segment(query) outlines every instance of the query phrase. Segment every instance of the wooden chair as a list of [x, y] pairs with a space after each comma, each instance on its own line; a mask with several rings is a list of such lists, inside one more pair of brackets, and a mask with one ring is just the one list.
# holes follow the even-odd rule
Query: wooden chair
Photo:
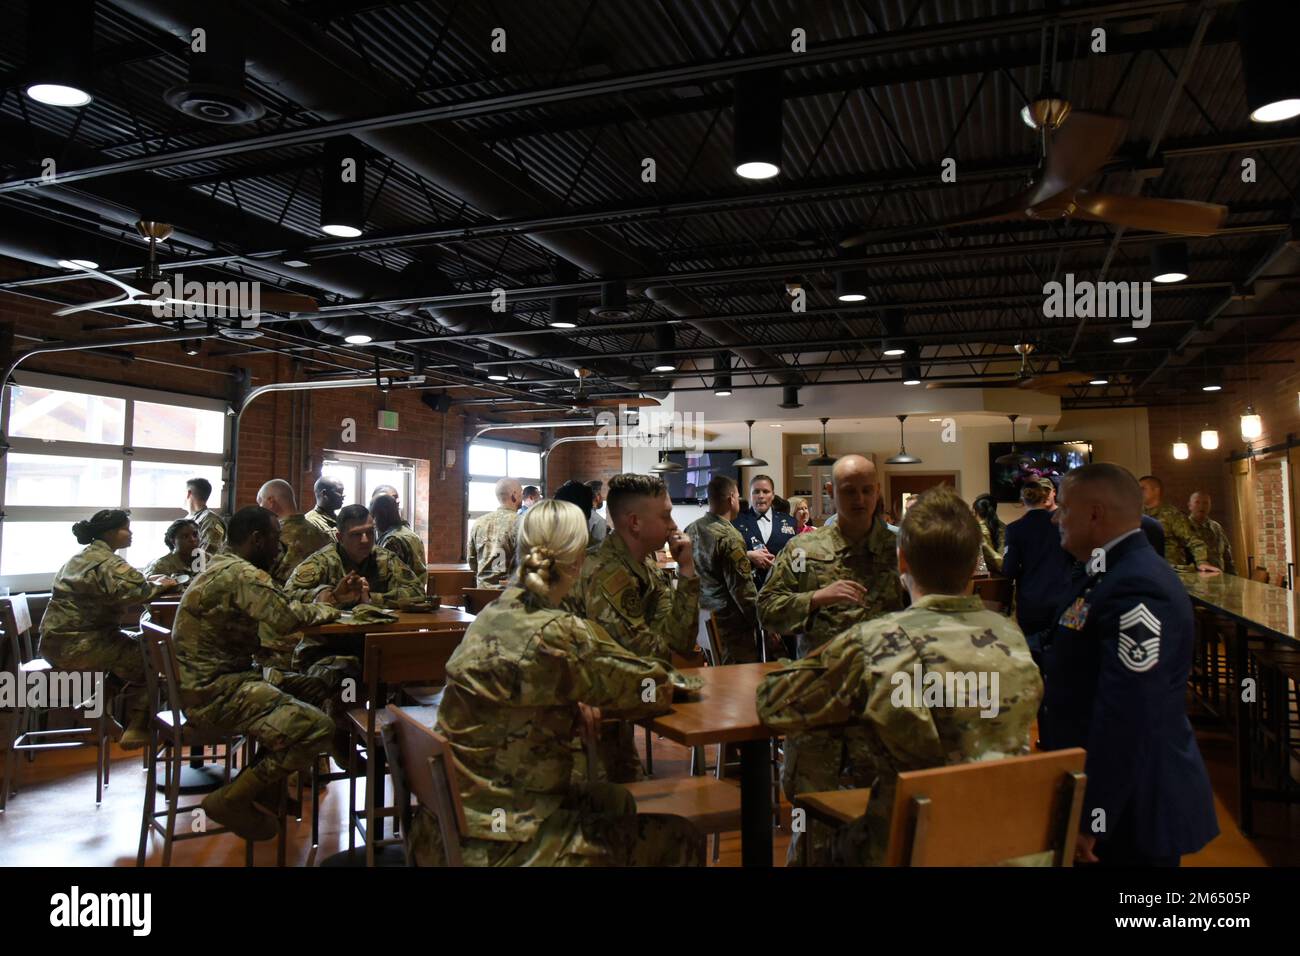
[[174, 627], [180, 601], [176, 599], [170, 600], [165, 599], [152, 602], [147, 606], [147, 613], [150, 620], [160, 626], [170, 630]]
[[464, 588], [473, 588], [478, 585], [474, 571], [461, 570], [431, 569], [427, 573], [427, 594], [431, 596], [449, 596], [461, 594]]
[[[1054, 866], [1072, 866], [1086, 783], [1084, 749], [1074, 748], [993, 761], [981, 761], [901, 773], [897, 780], [884, 866], [991, 866], [1050, 851]], [[799, 794], [793, 803], [812, 817], [832, 826], [848, 824], [866, 812], [870, 788]]]
[[[10, 793], [17, 793], [18, 753], [26, 753], [31, 761], [37, 751], [93, 746], [97, 748], [96, 775], [96, 806], [102, 802], [103, 790], [109, 784], [111, 731], [114, 721], [108, 710], [110, 703], [100, 680], [93, 689], [82, 688], [83, 699], [74, 704], [30, 708], [26, 706], [26, 683], [30, 676], [43, 675], [47, 681], [55, 672], [53, 665], [33, 652], [33, 625], [26, 594], [20, 593], [0, 601], [0, 624], [4, 631], [18, 691], [14, 707], [5, 716], [9, 729], [10, 744], [4, 756], [3, 774], [0, 778], [0, 813], [5, 810]], [[73, 715], [89, 724], [67, 728], [44, 729], [50, 714], [59, 712]], [[91, 718], [85, 711], [98, 709], [100, 715]]]
[[[738, 785], [707, 776], [689, 776], [680, 778], [642, 780], [621, 785], [636, 799], [638, 813], [676, 815], [688, 820], [700, 830], [705, 839], [712, 834], [714, 842], [713, 862], [718, 860], [721, 833], [741, 830], [741, 797]], [[701, 847], [701, 858], [705, 855], [706, 847]]]
[[[234, 754], [247, 740], [240, 734], [200, 731], [188, 723], [179, 703], [179, 677], [170, 630], [143, 619], [141, 639], [150, 698], [161, 705], [151, 718], [145, 793], [137, 860], [137, 867], [145, 866], [149, 834], [155, 830], [164, 836], [162, 866], [170, 866], [173, 842], [228, 833], [225, 827], [205, 827], [195, 830], [182, 819], [182, 832], [176, 833], [177, 818], [199, 809], [198, 803], [187, 806], [180, 805], [181, 772], [188, 748], [209, 746], [221, 749], [225, 782], [230, 782]], [[282, 795], [277, 853], [277, 865], [284, 866], [286, 846], [284, 800]], [[165, 808], [157, 810], [157, 767], [160, 753], [164, 762]], [[245, 863], [253, 866], [253, 841], [246, 841]], [[160, 817], [166, 817], [165, 823], [158, 822]]]
[[468, 613], [476, 615], [482, 611], [486, 606], [494, 601], [503, 593], [503, 589], [489, 588], [465, 587], [461, 591], [465, 608]]
[[[448, 866], [461, 867], [461, 841], [468, 831], [455, 768], [447, 742], [428, 725], [419, 720], [411, 711], [389, 704], [382, 731], [384, 744], [392, 771], [395, 799], [402, 834], [409, 836], [412, 810], [411, 797], [434, 816], [439, 826]], [[415, 866], [415, 861], [408, 842], [405, 846], [407, 866]]]
[[[349, 738], [349, 852], [354, 851], [356, 834], [360, 832], [366, 845], [366, 866], [375, 866], [377, 848], [382, 845], [393, 845], [400, 841], [383, 839], [383, 818], [398, 816], [397, 806], [381, 806], [384, 788], [382, 728], [391, 717], [383, 708], [387, 692], [404, 684], [445, 683], [447, 662], [463, 637], [464, 627], [450, 630], [380, 633], [366, 635], [363, 663], [363, 680], [366, 696], [362, 706], [351, 708], [347, 715]], [[366, 755], [366, 791], [364, 808], [357, 808], [356, 791], [358, 746]]]
[[1009, 578], [997, 576], [991, 576], [986, 578], [978, 578], [973, 580], [973, 594], [981, 598], [987, 609], [1002, 613], [1008, 613], [1012, 604], [1013, 587], [1014, 581]]

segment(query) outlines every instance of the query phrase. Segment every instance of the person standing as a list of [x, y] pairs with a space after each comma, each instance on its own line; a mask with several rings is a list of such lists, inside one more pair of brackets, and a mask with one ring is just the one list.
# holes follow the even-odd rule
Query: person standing
[[339, 609], [322, 603], [305, 604], [290, 600], [266, 571], [281, 553], [277, 518], [267, 509], [250, 505], [231, 517], [228, 549], [213, 557], [187, 590], [177, 613], [173, 640], [180, 683], [179, 694], [186, 718], [196, 729], [216, 734], [248, 734], [257, 740], [262, 754], [232, 781], [206, 796], [201, 805], [206, 815], [246, 840], [272, 839], [279, 832], [275, 817], [268, 809], [289, 773], [308, 769], [317, 755], [330, 749], [336, 724], [321, 708], [329, 705], [330, 688], [320, 680], [294, 674], [276, 674], [277, 684], [263, 679], [263, 669], [254, 663], [263, 627], [290, 633], [303, 626], [337, 620]]
[[193, 575], [198, 569], [194, 567], [194, 554], [199, 546], [199, 527], [194, 520], [186, 518], [176, 520], [169, 525], [164, 534], [164, 543], [169, 549], [168, 553], [150, 563], [143, 572], [146, 578], [162, 575], [175, 578], [179, 575]]
[[[613, 640], [637, 656], [670, 664], [672, 651], [686, 656], [694, 652], [698, 627], [700, 584], [694, 565], [691, 539], [677, 529], [672, 516], [672, 503], [661, 477], [620, 473], [609, 481], [608, 509], [613, 523], [612, 534], [585, 560], [576, 588], [565, 598], [564, 609], [601, 625]], [[633, 740], [632, 724], [620, 722], [601, 728], [600, 753], [603, 771], [611, 781], [621, 783], [639, 779], [643, 773]], [[657, 572], [653, 554], [666, 544], [678, 565], [676, 589]]]
[[1086, 748], [1087, 785], [1076, 858], [1116, 866], [1177, 866], [1181, 855], [1197, 851], [1219, 833], [1211, 785], [1186, 712], [1186, 691], [1194, 645], [1193, 611], [1185, 588], [1167, 562], [1151, 548], [1139, 525], [1146, 495], [1130, 472], [1116, 464], [1094, 463], [1072, 470], [1062, 480], [1055, 517], [1063, 548], [1085, 567], [1060, 605], [1063, 609], [1044, 649], [1046, 694], [1039, 724], [1043, 749]]
[[741, 535], [731, 523], [739, 512], [740, 502], [736, 482], [725, 475], [713, 475], [708, 484], [708, 513], [687, 526], [686, 533], [692, 541], [692, 552], [700, 584], [700, 607], [711, 612], [721, 648], [713, 648], [720, 664], [751, 663], [761, 659], [756, 590], [751, 567]]
[[586, 483], [592, 492], [592, 508], [588, 523], [591, 546], [598, 546], [609, 533], [609, 525], [605, 518], [598, 512], [604, 503], [604, 483], [599, 479], [593, 479]]
[[534, 504], [541, 499], [541, 492], [538, 486], [530, 484], [522, 487], [522, 495], [521, 502], [518, 507], [518, 513], [521, 514], [525, 512]]
[[522, 491], [519, 481], [508, 477], [499, 479], [494, 488], [499, 505], [496, 510], [483, 515], [476, 520], [471, 534], [468, 555], [469, 568], [475, 573], [477, 587], [503, 587], [515, 567], [517, 535]]
[[1002, 561], [1002, 574], [1015, 582], [1016, 618], [1036, 663], [1041, 665], [1042, 643], [1055, 624], [1060, 596], [1069, 586], [1073, 559], [1061, 546], [1059, 533], [1053, 522], [1049, 504], [1055, 497], [1039, 483], [1025, 483], [1021, 489], [1021, 500], [1027, 510], [1024, 516], [1008, 525], [1005, 532], [1006, 549]]
[[1229, 574], [1236, 574], [1230, 543], [1225, 531], [1220, 523], [1209, 517], [1212, 506], [1212, 497], [1208, 492], [1196, 491], [1189, 498], [1189, 522], [1192, 528], [1207, 545], [1207, 562]]
[[337, 512], [343, 505], [345, 494], [343, 482], [322, 476], [316, 480], [313, 490], [316, 498], [316, 506], [303, 517], [313, 525], [330, 536], [331, 540], [337, 540]]
[[210, 557], [220, 551], [226, 539], [226, 528], [224, 520], [207, 506], [212, 490], [211, 482], [202, 478], [187, 479], [186, 504], [190, 517], [198, 524], [201, 550]]
[[747, 554], [753, 566], [756, 587], [762, 588], [777, 556], [795, 533], [794, 521], [788, 512], [778, 512], [773, 508], [775, 496], [773, 479], [766, 475], [757, 475], [750, 479], [749, 489], [751, 510], [742, 513], [732, 522], [746, 543]]
[[813, 528], [809, 523], [810, 509], [806, 499], [796, 496], [789, 499], [790, 511], [795, 523], [795, 535], [811, 532]]
[[393, 499], [400, 511], [400, 497], [397, 487], [387, 484], [381, 484], [376, 486], [371, 495], [371, 501], [372, 505], [376, 498], [382, 496], [387, 496]]
[[[797, 657], [804, 658], [852, 626], [903, 608], [903, 589], [898, 575], [897, 538], [877, 515], [879, 489], [874, 463], [859, 454], [841, 456], [832, 470], [839, 520], [803, 536], [779, 554], [757, 602], [762, 627], [796, 638]], [[843, 733], [837, 729], [792, 733], [786, 740], [782, 782], [787, 798], [806, 792], [836, 789], [845, 757]], [[804, 839], [810, 839], [809, 860], [820, 865], [831, 861], [831, 834], [827, 828], [813, 822], [806, 833], [793, 835], [787, 862], [799, 863]]]
[[60, 671], [86, 671], [104, 673], [121, 686], [128, 722], [119, 744], [126, 750], [135, 750], [147, 745], [151, 715], [145, 685], [144, 661], [137, 639], [123, 632], [120, 622], [127, 608], [149, 602], [178, 583], [171, 577], [149, 580], [114, 552], [130, 547], [132, 539], [128, 512], [111, 508], [97, 512], [89, 519], [73, 523], [72, 532], [84, 548], [61, 567], [53, 579], [51, 598], [40, 625], [38, 653]]
[[372, 501], [371, 510], [379, 537], [377, 546], [392, 552], [412, 571], [416, 578], [422, 581], [427, 580], [427, 567], [425, 557], [425, 544], [402, 517], [396, 499], [385, 494], [378, 494]]
[[308, 556], [333, 543], [334, 537], [299, 513], [295, 495], [292, 486], [284, 479], [271, 479], [262, 485], [256, 496], [257, 504], [275, 514], [279, 522], [281, 551], [269, 571], [276, 583], [282, 587], [286, 584], [294, 569]]
[[[847, 775], [854, 784], [872, 787], [865, 816], [838, 835], [835, 859], [839, 863], [880, 865], [887, 846], [896, 783], [899, 772], [1023, 755], [1030, 752], [1030, 732], [1043, 684], [1020, 629], [1005, 616], [985, 609], [980, 598], [965, 594], [980, 555], [981, 533], [971, 510], [949, 486], [929, 488], [913, 502], [901, 523], [897, 551], [898, 567], [912, 600], [910, 608], [857, 623], [806, 657], [765, 676], [757, 691], [758, 716], [767, 727], [787, 734], [846, 724]], [[923, 676], [979, 675], [981, 690], [962, 691], [932, 707], [909, 693]]]
[[[1197, 570], [1219, 574], [1221, 569], [1208, 562], [1208, 547], [1194, 529], [1186, 516], [1171, 505], [1163, 502], [1163, 482], [1155, 476], [1147, 475], [1139, 480], [1143, 498], [1143, 510], [1146, 515], [1157, 520], [1162, 527], [1165, 538], [1164, 556], [1170, 565], [1181, 571]], [[1192, 560], [1188, 564], [1189, 554]]]
[[1006, 526], [997, 514], [997, 501], [989, 494], [982, 494], [976, 498], [972, 506], [982, 531], [982, 553], [985, 565], [991, 574], [1001, 573], [1002, 553], [1005, 547], [1005, 534]]

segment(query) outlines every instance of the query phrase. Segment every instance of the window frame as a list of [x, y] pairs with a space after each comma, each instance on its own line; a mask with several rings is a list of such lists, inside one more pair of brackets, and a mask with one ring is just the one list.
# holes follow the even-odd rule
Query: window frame
[[333, 463], [357, 467], [357, 480], [360, 484], [361, 497], [356, 495], [356, 489], [347, 489], [350, 498], [345, 498], [345, 504], [362, 504], [369, 507], [368, 493], [364, 486], [365, 466], [388, 465], [395, 469], [408, 472], [408, 488], [401, 494], [400, 507], [401, 517], [414, 528], [414, 499], [418, 480], [417, 460], [401, 456], [391, 456], [334, 449], [323, 449], [321, 469]]
[[[223, 482], [230, 482], [229, 458], [233, 416], [228, 401], [146, 388], [91, 381], [27, 371], [17, 371], [0, 396], [0, 432], [8, 446], [0, 457], [0, 555], [3, 551], [6, 525], [14, 522], [37, 521], [65, 521], [69, 525], [94, 513], [86, 506], [7, 505], [6, 499], [9, 453], [64, 458], [90, 458], [123, 462], [119, 503], [105, 503], [104, 507], [118, 507], [130, 511], [133, 522], [169, 521], [186, 516], [184, 507], [130, 507], [131, 464], [135, 462], [220, 467]], [[121, 445], [8, 436], [14, 385], [124, 400], [123, 441]], [[139, 401], [224, 414], [221, 452], [197, 452], [133, 445], [135, 403]], [[0, 586], [16, 591], [44, 590], [50, 588], [55, 571], [0, 576]], [[182, 490], [177, 499], [184, 500]]]
[[523, 484], [535, 483], [540, 487], [544, 487], [545, 461], [541, 456], [543, 447], [525, 442], [499, 439], [478, 439], [468, 443], [466, 447], [464, 492], [465, 512], [465, 548], [469, 548], [469, 541], [475, 521], [491, 511], [471, 511], [469, 505], [469, 492], [470, 484], [476, 482], [490, 482], [494, 484], [503, 477], [517, 477], [509, 475], [490, 475], [473, 473], [469, 470], [470, 450], [473, 446], [478, 445], [505, 449], [507, 453], [507, 465], [511, 450], [528, 452], [539, 455], [539, 471], [542, 475], [535, 479], [517, 479]]

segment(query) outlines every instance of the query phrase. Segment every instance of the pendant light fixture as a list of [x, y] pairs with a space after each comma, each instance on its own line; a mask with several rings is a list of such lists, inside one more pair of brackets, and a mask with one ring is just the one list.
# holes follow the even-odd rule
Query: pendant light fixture
[[821, 418], [822, 432], [823, 437], [822, 444], [822, 454], [815, 458], [809, 461], [808, 465], [816, 467], [826, 467], [833, 466], [837, 460], [834, 456], [830, 456], [828, 446], [826, 434], [826, 428], [829, 418]]
[[1019, 414], [1007, 415], [1011, 423], [1012, 437], [1012, 447], [1010, 452], [994, 459], [996, 464], [1007, 466], [1017, 466], [1032, 464], [1033, 460], [1032, 456], [1017, 451], [1015, 440], [1015, 423]]
[[92, 103], [93, 97], [89, 90], [93, 64], [92, 50], [95, 27], [95, 0], [62, 0], [56, 12], [44, 4], [37, 4], [34, 0], [29, 5], [28, 66], [26, 72], [29, 79], [24, 91], [29, 98], [45, 105], [64, 108], [80, 108]]
[[656, 347], [658, 351], [652, 371], [656, 373], [663, 373], [674, 372], [677, 368], [676, 359], [672, 352], [676, 347], [674, 329], [669, 325], [662, 325], [657, 327], [655, 331]]
[[859, 269], [846, 269], [836, 273], [836, 297], [838, 301], [847, 303], [862, 302], [867, 298], [868, 278], [865, 272]]
[[1206, 450], [1216, 450], [1219, 446], [1219, 434], [1217, 429], [1210, 428], [1207, 421], [1205, 429], [1200, 432], [1200, 443], [1202, 448]]
[[740, 177], [754, 180], [769, 179], [780, 174], [782, 156], [783, 72], [778, 69], [741, 74], [736, 81], [734, 105], [734, 171]]
[[1039, 455], [1033, 465], [1041, 470], [1056, 467], [1056, 462], [1048, 458], [1046, 454], [1045, 433], [1047, 425], [1040, 425], [1040, 444]]
[[1262, 417], [1255, 412], [1253, 407], [1251, 377], [1249, 361], [1249, 344], [1247, 322], [1241, 322], [1245, 356], [1245, 371], [1246, 375], [1248, 404], [1240, 419], [1241, 438], [1249, 444], [1262, 436]]
[[907, 416], [904, 414], [897, 414], [900, 425], [900, 450], [897, 454], [885, 460], [887, 464], [919, 464], [923, 461], [918, 457], [907, 453], [904, 440], [904, 422]]
[[322, 170], [322, 190], [320, 204], [320, 230], [329, 236], [346, 239], [361, 237], [364, 228], [365, 190], [365, 157], [362, 145], [350, 136], [332, 138], [325, 143]]
[[715, 373], [713, 392], [716, 397], [728, 397], [732, 395], [732, 380], [730, 372], [730, 354], [725, 352], [716, 353], [714, 361]]
[[1156, 244], [1152, 249], [1151, 262], [1152, 280], [1159, 283], [1172, 283], [1187, 280], [1189, 273], [1189, 259], [1187, 242], [1182, 241], [1173, 241]]
[[785, 385], [783, 388], [783, 399], [779, 407], [786, 409], [793, 409], [803, 407], [799, 400], [799, 386], [795, 385]]
[[1292, 2], [1279, 3], [1274, 0], [1249, 0], [1238, 7], [1236, 28], [1246, 89], [1246, 101], [1250, 119], [1258, 123], [1273, 123], [1288, 120], [1300, 115], [1300, 72], [1296, 68], [1294, 53], [1295, 36], [1300, 29], [1300, 6]]
[[668, 447], [671, 442], [671, 437], [672, 429], [671, 426], [664, 438], [664, 443], [660, 453], [660, 457], [658, 462], [651, 466], [651, 470], [657, 473], [675, 473], [685, 471], [685, 466], [680, 463], [671, 461], [667, 459]]
[[1181, 438], [1181, 399], [1176, 403], [1177, 413], [1177, 437], [1172, 446], [1172, 457], [1176, 460], [1187, 460], [1189, 457], [1189, 445]]
[[746, 456], [738, 459], [733, 463], [734, 467], [767, 467], [769, 463], [765, 460], [753, 456], [752, 451], [752, 427], [755, 420], [746, 420], [749, 434], [747, 451], [750, 452]]

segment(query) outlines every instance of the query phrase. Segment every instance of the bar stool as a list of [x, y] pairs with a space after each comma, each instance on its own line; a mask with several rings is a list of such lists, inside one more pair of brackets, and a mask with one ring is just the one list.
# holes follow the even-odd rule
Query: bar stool
[[[0, 622], [7, 638], [10, 657], [14, 662], [17, 691], [14, 708], [8, 712], [6, 721], [11, 727], [12, 741], [5, 755], [0, 786], [0, 813], [5, 810], [10, 792], [17, 794], [18, 753], [25, 752], [30, 762], [37, 751], [93, 746], [97, 749], [96, 768], [96, 806], [102, 802], [103, 790], [108, 785], [111, 766], [108, 753], [115, 721], [109, 714], [109, 702], [100, 678], [93, 690], [82, 689], [83, 698], [73, 705], [28, 707], [26, 703], [28, 675], [49, 681], [54, 672], [52, 663], [33, 654], [32, 623], [26, 595], [21, 593], [0, 601]], [[51, 713], [68, 713], [90, 722], [84, 726], [50, 730], [39, 727], [47, 722]], [[90, 717], [85, 711], [99, 709], [98, 717]]]

